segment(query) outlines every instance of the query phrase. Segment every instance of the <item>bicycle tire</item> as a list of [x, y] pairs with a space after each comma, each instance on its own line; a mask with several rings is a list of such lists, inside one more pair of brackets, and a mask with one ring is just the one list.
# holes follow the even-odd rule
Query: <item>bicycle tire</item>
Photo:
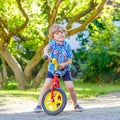
[[42, 107], [45, 113], [47, 113], [49, 115], [56, 115], [62, 112], [65, 107], [67, 102], [67, 98], [65, 93], [62, 89], [58, 88], [54, 88], [54, 97], [55, 101], [53, 103], [52, 101], [50, 97], [51, 97], [51, 89], [47, 91], [46, 92], [43, 96], [42, 101]]

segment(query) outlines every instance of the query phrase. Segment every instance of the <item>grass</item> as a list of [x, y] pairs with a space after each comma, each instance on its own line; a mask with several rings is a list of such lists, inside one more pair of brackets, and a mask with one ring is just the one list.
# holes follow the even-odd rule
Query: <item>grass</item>
[[[89, 83], [85, 83], [78, 81], [74, 81], [74, 85], [76, 93], [77, 93], [77, 97], [80, 98], [88, 98], [97, 97], [97, 96], [113, 92], [120, 92], [120, 84], [97, 84]], [[63, 89], [66, 91], [65, 87], [63, 85]]]
[[[120, 84], [97, 84], [87, 83], [83, 83], [79, 81], [74, 81], [74, 84], [78, 99], [79, 98], [90, 98], [95, 97], [100, 95], [105, 94], [112, 92], [119, 91], [120, 93]], [[22, 90], [18, 90], [17, 88], [17, 84], [15, 83], [10, 83], [4, 90], [0, 90], [0, 97], [24, 97], [29, 98], [33, 100], [38, 100], [38, 99], [40, 92], [41, 88], [36, 89]], [[68, 96], [68, 93], [63, 82], [61, 82], [61, 86], [62, 88], [66, 93]], [[69, 96], [68, 97], [69, 99]]]
[[86, 98], [97, 97], [97, 96], [113, 92], [120, 92], [120, 84], [99, 84], [85, 83], [75, 82], [75, 89], [79, 98]]

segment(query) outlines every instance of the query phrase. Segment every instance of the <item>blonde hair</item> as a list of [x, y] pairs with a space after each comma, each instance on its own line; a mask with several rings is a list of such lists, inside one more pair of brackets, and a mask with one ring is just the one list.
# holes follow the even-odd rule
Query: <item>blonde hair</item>
[[54, 24], [50, 27], [49, 32], [49, 38], [52, 39], [53, 39], [53, 37], [54, 33], [60, 31], [64, 31], [66, 34], [66, 31], [67, 33], [66, 28], [59, 24]]

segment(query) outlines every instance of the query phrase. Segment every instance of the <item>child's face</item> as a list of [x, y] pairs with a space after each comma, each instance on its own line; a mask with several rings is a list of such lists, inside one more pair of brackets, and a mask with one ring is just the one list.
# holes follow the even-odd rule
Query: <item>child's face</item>
[[59, 42], [63, 42], [66, 36], [66, 34], [63, 30], [59, 31], [61, 30], [57, 31], [56, 31], [53, 36], [55, 41]]

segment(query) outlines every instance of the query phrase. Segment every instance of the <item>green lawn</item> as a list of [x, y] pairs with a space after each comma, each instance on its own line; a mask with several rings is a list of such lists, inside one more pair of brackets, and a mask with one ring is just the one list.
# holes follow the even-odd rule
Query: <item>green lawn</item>
[[[79, 98], [90, 98], [98, 96], [104, 94], [112, 92], [119, 91], [120, 93], [120, 84], [97, 84], [87, 83], [83, 83], [79, 81], [74, 81], [74, 84], [78, 99]], [[16, 89], [16, 84], [9, 84], [6, 88], [5, 90], [0, 90], [0, 97], [7, 97], [11, 96], [12, 98], [12, 96], [19, 97], [24, 97], [29, 98], [34, 100], [38, 100], [39, 95], [41, 88], [35, 89], [24, 90], [20, 90]], [[61, 83], [62, 88], [65, 92], [66, 90], [67, 96], [68, 94], [65, 87], [63, 82], [61, 82]]]
[[[89, 98], [96, 97], [100, 95], [105, 94], [112, 92], [119, 91], [120, 93], [120, 84], [97, 84], [89, 83], [85, 83], [78, 81], [74, 81], [74, 85], [77, 95], [78, 98]], [[64, 90], [66, 90], [63, 84], [62, 85]]]

